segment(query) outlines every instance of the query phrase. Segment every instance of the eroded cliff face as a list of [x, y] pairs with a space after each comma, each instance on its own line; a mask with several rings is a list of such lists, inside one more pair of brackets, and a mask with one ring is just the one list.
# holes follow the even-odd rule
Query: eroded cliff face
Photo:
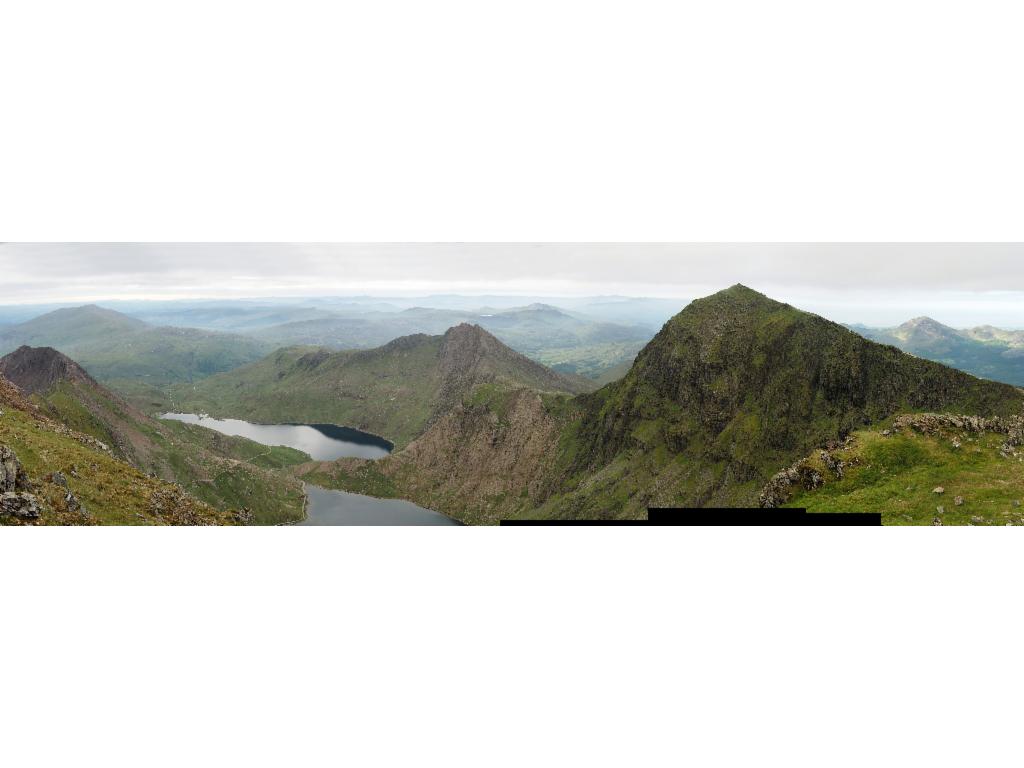
[[552, 490], [550, 469], [566, 419], [571, 419], [575, 411], [565, 408], [566, 398], [548, 397], [529, 389], [505, 390], [484, 385], [441, 417], [420, 437], [398, 453], [378, 461], [347, 459], [305, 467], [310, 479], [364, 493], [405, 498], [468, 523], [492, 523], [537, 508]]
[[545, 492], [547, 484], [547, 470], [558, 443], [561, 425], [545, 407], [540, 395], [530, 390], [517, 390], [502, 395], [502, 401], [498, 407], [488, 404], [460, 404], [443, 416], [422, 436], [393, 459], [398, 474], [403, 466], [415, 466], [415, 485], [431, 495], [440, 494], [466, 500], [466, 507], [507, 509], [527, 503], [536, 504]]

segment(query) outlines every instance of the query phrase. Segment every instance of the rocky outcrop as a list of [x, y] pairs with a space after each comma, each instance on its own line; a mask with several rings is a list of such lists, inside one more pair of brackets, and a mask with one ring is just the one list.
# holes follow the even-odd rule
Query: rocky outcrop
[[7, 445], [0, 445], [0, 524], [21, 523], [37, 520], [40, 516], [40, 502], [34, 494], [29, 492], [34, 489], [23, 467], [14, 452]]
[[[1016, 457], [1020, 446], [1024, 446], [1024, 415], [983, 417], [979, 416], [925, 413], [927, 414], [907, 414], [896, 417], [893, 422], [893, 431], [906, 429], [929, 435], [945, 435], [950, 433], [965, 434], [980, 434], [987, 433], [1005, 435], [1007, 439], [1000, 448], [1000, 453], [1005, 457]], [[953, 437], [954, 447], [959, 447], [959, 438]]]
[[758, 502], [760, 508], [776, 508], [787, 502], [796, 489], [813, 490], [823, 486], [829, 473], [834, 479], [842, 479], [848, 463], [834, 452], [852, 447], [854, 440], [851, 436], [841, 442], [833, 443], [827, 448], [819, 450], [816, 455], [817, 463], [810, 457], [804, 458], [773, 476], [760, 492]]
[[0, 492], [4, 493], [30, 490], [30, 484], [26, 473], [14, 452], [7, 445], [0, 445]]

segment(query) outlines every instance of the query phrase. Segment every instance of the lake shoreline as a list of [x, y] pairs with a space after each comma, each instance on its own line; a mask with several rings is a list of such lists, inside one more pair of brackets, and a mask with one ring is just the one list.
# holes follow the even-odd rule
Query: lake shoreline
[[[246, 439], [267, 448], [268, 454], [276, 448], [293, 450], [315, 462], [330, 464], [345, 457], [367, 461], [379, 460], [391, 454], [395, 445], [385, 438], [349, 427], [322, 423], [310, 424], [283, 422], [268, 424], [233, 418], [223, 418], [206, 413], [165, 412], [159, 418]], [[367, 525], [462, 525], [460, 521], [442, 512], [421, 506], [408, 499], [384, 498], [340, 489], [328, 488], [305, 481], [294, 465], [277, 467], [281, 472], [287, 471], [301, 483], [303, 498], [299, 519], [284, 524], [304, 526]]]

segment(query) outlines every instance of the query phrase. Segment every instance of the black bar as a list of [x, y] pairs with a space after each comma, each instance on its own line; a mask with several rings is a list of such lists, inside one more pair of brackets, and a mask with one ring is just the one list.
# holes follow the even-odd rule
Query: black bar
[[833, 512], [809, 513], [804, 509], [762, 509], [722, 508], [700, 509], [670, 508], [650, 508], [647, 520], [501, 520], [500, 526], [563, 526], [567, 525], [598, 526], [834, 526], [882, 526], [881, 513], [855, 512], [843, 513]]

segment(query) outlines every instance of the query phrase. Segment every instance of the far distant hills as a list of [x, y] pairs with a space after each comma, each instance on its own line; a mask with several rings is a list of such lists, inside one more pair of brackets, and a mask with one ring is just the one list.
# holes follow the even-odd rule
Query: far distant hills
[[171, 383], [192, 381], [254, 361], [271, 351], [272, 345], [244, 336], [187, 328], [153, 326], [135, 318], [93, 305], [56, 310], [0, 331], [0, 355], [22, 346], [53, 347], [78, 362], [95, 378], [107, 382], [122, 380], [161, 386]]
[[541, 303], [502, 309], [479, 308], [472, 310], [413, 307], [402, 309], [381, 303], [326, 303], [325, 307], [227, 302], [134, 309], [132, 315], [93, 305], [58, 309], [15, 325], [0, 326], [0, 355], [22, 345], [54, 347], [80, 362], [96, 379], [130, 390], [134, 395], [144, 391], [145, 384], [161, 388], [171, 383], [192, 381], [250, 363], [279, 348], [293, 346], [316, 346], [335, 350], [375, 348], [400, 337], [419, 333], [436, 335], [462, 323], [479, 325], [519, 352], [558, 371], [598, 379], [629, 364], [657, 329], [644, 324], [609, 322]]
[[362, 314], [300, 320], [253, 331], [254, 337], [278, 346], [313, 345], [339, 349], [356, 349], [376, 347], [402, 336], [418, 333], [437, 335], [460, 323], [478, 325], [518, 352], [562, 372], [597, 377], [609, 369], [632, 360], [643, 345], [653, 337], [654, 330], [641, 324], [625, 325], [600, 321], [571, 313], [547, 304], [535, 303], [524, 307], [501, 310], [482, 309], [471, 311], [415, 307], [396, 312], [373, 311]]
[[1024, 386], [1024, 331], [1011, 331], [985, 326], [959, 330], [942, 324], [928, 317], [918, 317], [894, 328], [870, 328], [858, 325], [848, 327], [869, 339], [894, 346], [913, 355], [957, 368], [983, 378]]

